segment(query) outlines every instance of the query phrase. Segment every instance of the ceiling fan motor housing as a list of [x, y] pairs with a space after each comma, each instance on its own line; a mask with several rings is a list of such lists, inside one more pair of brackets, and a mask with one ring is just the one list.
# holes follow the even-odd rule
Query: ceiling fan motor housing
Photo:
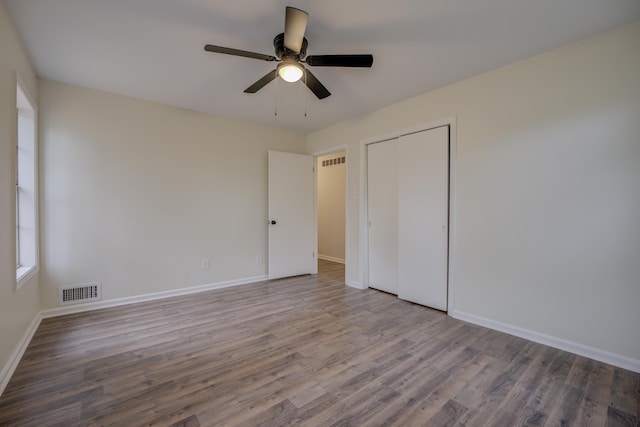
[[299, 53], [293, 51], [288, 49], [284, 45], [284, 33], [279, 33], [281, 34], [276, 35], [273, 41], [274, 46], [276, 55], [279, 59], [291, 58], [299, 61], [305, 58], [308, 45], [307, 39], [303, 37], [302, 45]]

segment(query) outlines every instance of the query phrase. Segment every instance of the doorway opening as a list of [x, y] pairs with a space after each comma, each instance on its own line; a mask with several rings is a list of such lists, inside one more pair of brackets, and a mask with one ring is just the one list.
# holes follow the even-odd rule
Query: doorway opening
[[345, 150], [341, 150], [317, 156], [316, 161], [317, 227], [317, 249], [318, 271], [341, 280], [345, 280], [346, 248], [346, 202], [347, 154]]

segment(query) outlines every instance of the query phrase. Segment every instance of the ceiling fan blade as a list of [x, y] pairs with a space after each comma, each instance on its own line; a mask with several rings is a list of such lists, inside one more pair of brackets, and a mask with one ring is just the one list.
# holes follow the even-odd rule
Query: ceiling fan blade
[[331, 95], [327, 88], [314, 76], [309, 70], [305, 69], [305, 73], [304, 80], [305, 78], [305, 83], [310, 90], [315, 94], [318, 99], [323, 99]]
[[243, 91], [246, 93], [255, 93], [276, 78], [276, 70], [273, 70], [268, 73], [256, 82], [246, 89]]
[[305, 61], [308, 65], [313, 66], [347, 67], [371, 67], [373, 63], [373, 56], [370, 54], [356, 54], [354, 55], [315, 55], [307, 56]]
[[277, 61], [278, 59], [274, 56], [257, 53], [241, 50], [231, 48], [223, 47], [208, 44], [204, 47], [205, 51], [244, 57], [263, 60], [268, 61]]
[[284, 39], [284, 47], [296, 53], [300, 53], [308, 20], [308, 13], [296, 8], [290, 7], [286, 7]]

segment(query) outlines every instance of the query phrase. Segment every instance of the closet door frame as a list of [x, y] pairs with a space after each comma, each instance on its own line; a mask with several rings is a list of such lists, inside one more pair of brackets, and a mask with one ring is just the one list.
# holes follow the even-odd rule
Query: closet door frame
[[455, 304], [455, 281], [454, 274], [455, 270], [456, 236], [456, 183], [457, 137], [456, 117], [447, 118], [404, 129], [366, 139], [360, 140], [360, 196], [359, 221], [360, 227], [359, 234], [360, 238], [359, 247], [359, 281], [364, 289], [369, 287], [369, 243], [368, 220], [368, 201], [367, 197], [368, 191], [367, 146], [371, 144], [401, 137], [401, 136], [424, 131], [443, 126], [449, 126], [449, 241], [448, 248], [447, 313], [453, 313]]

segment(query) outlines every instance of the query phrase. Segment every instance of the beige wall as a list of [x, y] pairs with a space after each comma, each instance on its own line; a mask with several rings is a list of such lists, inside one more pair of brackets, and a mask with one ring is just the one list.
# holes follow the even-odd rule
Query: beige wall
[[[457, 120], [456, 227], [454, 285], [456, 311], [640, 360], [640, 309], [640, 125], [640, 21], [631, 25], [536, 56], [308, 135], [309, 153], [347, 145], [350, 153], [359, 153], [361, 140], [454, 116]], [[349, 237], [348, 260], [359, 260], [360, 165], [358, 156], [351, 155], [349, 169]], [[356, 261], [348, 270], [348, 281], [360, 281], [361, 267]]]
[[[266, 265], [257, 261], [259, 255], [266, 259], [267, 243], [267, 150], [305, 152], [305, 134], [229, 120], [125, 97], [48, 81], [40, 81], [42, 198], [42, 220], [43, 304], [45, 308], [57, 307], [57, 287], [97, 281], [102, 283], [104, 300], [159, 292], [186, 287], [266, 275]], [[206, 258], [211, 263], [208, 271], [201, 268], [201, 261]]]
[[15, 178], [16, 96], [16, 74], [20, 77], [25, 88], [34, 99], [37, 95], [37, 87], [35, 74], [24, 49], [2, 3], [0, 1], [0, 372], [4, 368], [19, 344], [23, 335], [39, 310], [38, 281], [37, 275], [16, 292], [15, 223]]
[[344, 262], [345, 256], [345, 197], [346, 163], [341, 163], [325, 167], [321, 166], [323, 160], [346, 156], [346, 152], [340, 152], [317, 157], [317, 172], [318, 224], [318, 256], [326, 258], [333, 261]]

